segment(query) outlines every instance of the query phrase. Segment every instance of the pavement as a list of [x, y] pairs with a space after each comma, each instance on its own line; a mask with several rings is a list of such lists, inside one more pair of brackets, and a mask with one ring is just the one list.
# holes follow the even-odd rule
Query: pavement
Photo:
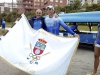
[[[94, 59], [94, 53], [92, 47], [92, 46], [91, 46], [86, 45], [79, 47], [72, 61], [72, 63], [70, 67], [70, 71], [69, 71], [68, 75], [87, 75], [87, 74], [92, 72], [93, 71]], [[100, 68], [98, 69], [99, 71], [98, 72], [100, 73]]]
[[[79, 46], [77, 50], [76, 54], [75, 54], [71, 64], [70, 67], [68, 75], [86, 75], [87, 73], [91, 73], [93, 69], [94, 59], [94, 54], [93, 50], [91, 46], [86, 45], [84, 46]], [[12, 67], [12, 66], [7, 64], [3, 61], [2, 60], [1, 58], [0, 61], [0, 75], [29, 75], [24, 72], [22, 72], [22, 71]], [[100, 68], [98, 68], [98, 71], [100, 75]]]

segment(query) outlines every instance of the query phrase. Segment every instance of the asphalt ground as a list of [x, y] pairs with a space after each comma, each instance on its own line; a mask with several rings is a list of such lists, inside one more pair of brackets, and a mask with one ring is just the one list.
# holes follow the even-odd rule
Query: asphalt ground
[[[72, 61], [72, 63], [70, 67], [70, 71], [69, 71], [68, 75], [87, 75], [87, 74], [92, 72], [93, 71], [94, 61], [94, 53], [93, 49], [94, 51], [92, 44], [91, 46], [87, 45], [82, 45], [80, 44], [76, 53]], [[100, 68], [98, 68], [98, 72], [100, 73]]]

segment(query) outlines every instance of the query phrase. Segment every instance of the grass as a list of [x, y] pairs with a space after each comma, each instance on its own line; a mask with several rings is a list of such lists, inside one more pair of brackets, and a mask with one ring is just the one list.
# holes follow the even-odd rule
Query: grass
[[[83, 26], [79, 25], [81, 26], [78, 26], [79, 31], [80, 30], [89, 31], [89, 27], [85, 25]], [[92, 31], [97, 31], [97, 26], [92, 26]], [[61, 30], [64, 30], [64, 28], [60, 27]]]
[[[86, 25], [82, 26], [80, 25], [79, 24], [78, 29], [81, 30], [89, 31], [89, 27]], [[97, 30], [97, 26], [92, 26], [92, 31], [96, 31]], [[8, 23], [7, 21], [6, 26], [7, 27], [11, 27], [12, 25], [12, 23]], [[64, 30], [61, 26], [60, 29], [60, 30]], [[1, 28], [0, 30], [0, 35], [1, 33]]]
[[[89, 31], [89, 27], [87, 26], [79, 26], [79, 28], [78, 26], [79, 30], [84, 30]], [[97, 26], [92, 26], [92, 31], [97, 31]]]
[[[7, 21], [6, 26], [7, 27], [9, 27], [9, 29], [12, 25], [11, 21], [9, 24]], [[1, 28], [0, 30], [0, 34], [2, 34]], [[5, 32], [7, 31], [6, 29]], [[1, 26], [1, 25], [0, 24], [0, 26]]]
[[9, 24], [7, 21], [6, 26], [7, 27], [11, 27], [12, 25], [11, 21]]

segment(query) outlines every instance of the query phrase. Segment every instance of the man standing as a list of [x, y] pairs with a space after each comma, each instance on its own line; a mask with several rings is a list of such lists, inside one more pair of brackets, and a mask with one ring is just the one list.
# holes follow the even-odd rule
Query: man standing
[[4, 19], [2, 19], [2, 36], [5, 32], [5, 29], [6, 23]]
[[30, 24], [33, 29], [37, 30], [41, 28], [45, 29], [46, 31], [46, 25], [45, 24], [44, 17], [42, 17], [42, 10], [38, 9], [36, 11], [36, 16], [33, 16], [32, 18], [28, 20]]
[[55, 18], [54, 14], [55, 16], [54, 11], [54, 7], [52, 5], [48, 5], [50, 6], [47, 6], [47, 11], [48, 15], [45, 19], [46, 27], [47, 27], [47, 31], [57, 35], [59, 35], [59, 33], [60, 25], [71, 34], [74, 36], [79, 36], [74, 32], [64, 23], [60, 17], [56, 18]]
[[[46, 30], [45, 19], [46, 18], [42, 17], [42, 10], [41, 9], [37, 9], [35, 13], [37, 15], [35, 16], [34, 16], [31, 18], [28, 17], [29, 24], [30, 24], [33, 29], [37, 30], [41, 28], [44, 28], [42, 29]], [[16, 19], [15, 23], [17, 23], [20, 19], [20, 17]]]

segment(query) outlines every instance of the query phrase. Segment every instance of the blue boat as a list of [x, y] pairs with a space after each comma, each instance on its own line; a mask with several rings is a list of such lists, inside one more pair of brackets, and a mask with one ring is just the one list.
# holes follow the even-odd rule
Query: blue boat
[[[59, 18], [60, 16], [64, 22], [68, 23], [72, 22], [71, 23], [75, 22], [78, 23], [100, 23], [100, 11], [94, 11], [92, 12], [85, 12], [71, 13], [63, 14], [59, 14]], [[79, 34], [80, 38], [80, 43], [88, 44], [92, 44], [93, 45], [96, 38], [97, 32], [98, 31], [79, 31], [81, 32], [77, 32], [75, 33]], [[65, 31], [60, 31], [61, 34], [63, 34], [63, 36], [68, 36], [68, 33]]]
[[60, 16], [62, 18], [64, 22], [100, 22], [100, 11], [94, 11], [92, 12], [85, 12], [71, 13], [63, 14], [59, 14], [59, 18]]

